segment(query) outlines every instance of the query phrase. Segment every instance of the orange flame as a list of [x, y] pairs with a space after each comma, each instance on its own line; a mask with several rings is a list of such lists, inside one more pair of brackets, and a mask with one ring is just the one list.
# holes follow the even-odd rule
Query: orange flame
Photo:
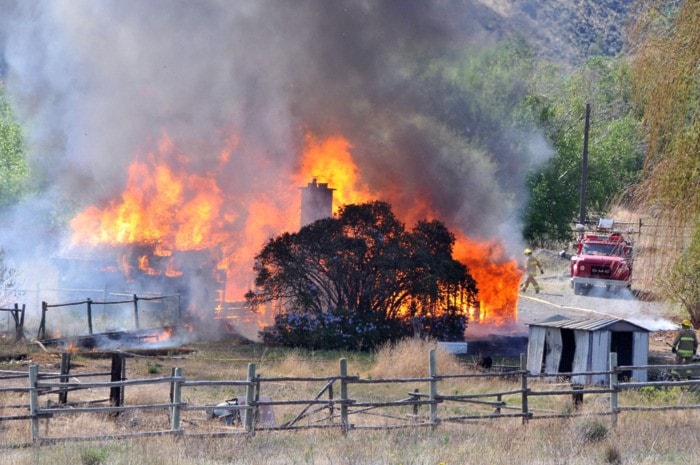
[[322, 140], [307, 132], [305, 138], [306, 143], [301, 159], [299, 173], [293, 177], [296, 185], [304, 185], [309, 179], [320, 178], [335, 190], [333, 195], [336, 212], [339, 205], [363, 203], [374, 200], [378, 197], [372, 194], [367, 185], [361, 182], [359, 170], [350, 153], [351, 145], [345, 138], [339, 135], [334, 135]]
[[514, 322], [517, 317], [518, 287], [522, 275], [516, 260], [505, 258], [505, 252], [497, 242], [485, 243], [478, 243], [466, 237], [462, 236], [456, 241], [454, 253], [455, 258], [468, 266], [470, 272], [476, 281], [479, 293], [480, 308], [470, 310], [470, 320], [488, 324], [502, 325]]
[[[170, 257], [165, 270], [155, 270], [148, 256], [141, 256], [138, 266], [147, 273], [159, 273], [173, 277], [182, 275], [172, 260], [173, 251], [214, 250], [218, 269], [225, 272], [225, 291], [219, 297], [229, 301], [240, 301], [246, 291], [252, 287], [252, 272], [253, 258], [268, 238], [283, 232], [297, 230], [299, 217], [289, 213], [300, 211], [299, 188], [315, 177], [321, 179], [334, 189], [334, 209], [341, 205], [383, 199], [392, 205], [398, 217], [409, 225], [422, 218], [439, 218], [434, 209], [422, 198], [413, 199], [410, 208], [397, 206], [405, 194], [398, 185], [381, 191], [373, 191], [362, 178], [360, 170], [352, 155], [352, 144], [340, 134], [322, 138], [307, 132], [297, 171], [267, 189], [276, 194], [263, 196], [256, 192], [236, 194], [235, 198], [226, 195], [220, 187], [215, 173], [190, 173], [188, 156], [180, 152], [167, 134], [163, 135], [156, 150], [135, 159], [130, 165], [125, 189], [119, 198], [102, 207], [89, 206], [71, 221], [73, 245], [114, 245], [147, 244], [156, 257]], [[481, 304], [480, 309], [472, 309], [472, 318], [478, 321], [500, 324], [515, 320], [520, 273], [516, 261], [505, 258], [500, 244], [493, 242], [480, 243], [468, 238], [458, 227], [447, 224], [456, 234], [455, 258], [467, 264], [478, 285]], [[235, 161], [239, 142], [238, 136], [229, 136], [217, 157], [218, 168]], [[131, 266], [125, 257], [119, 265], [127, 276], [131, 276]]]
[[72, 244], [157, 244], [161, 247], [170, 247], [182, 250], [198, 250], [208, 247], [218, 238], [213, 232], [212, 224], [216, 224], [223, 200], [221, 193], [214, 180], [199, 175], [185, 173], [184, 168], [176, 172], [167, 162], [175, 151], [172, 141], [165, 135], [160, 145], [161, 152], [147, 154], [146, 161], [135, 160], [129, 167], [126, 189], [122, 194], [120, 202], [112, 201], [109, 206], [101, 210], [95, 206], [90, 206], [71, 221], [73, 232]]

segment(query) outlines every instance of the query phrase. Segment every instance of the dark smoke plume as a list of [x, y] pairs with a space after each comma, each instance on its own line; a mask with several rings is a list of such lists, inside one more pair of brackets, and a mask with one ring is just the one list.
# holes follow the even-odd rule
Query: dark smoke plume
[[[317, 135], [340, 133], [349, 140], [364, 183], [374, 192], [395, 192], [394, 210], [407, 211], [420, 199], [449, 224], [478, 239], [501, 238], [507, 245], [520, 247], [518, 212], [525, 200], [522, 172], [549, 153], [537, 134], [517, 132], [505, 124], [484, 123], [466, 94], [451, 108], [449, 94], [456, 91], [443, 83], [425, 78], [426, 67], [435, 60], [450, 57], [469, 46], [494, 41], [476, 19], [485, 14], [480, 2], [459, 0], [293, 0], [208, 1], [172, 0], [80, 0], [26, 1], [0, 0], [0, 60], [7, 92], [26, 131], [32, 166], [41, 182], [42, 195], [23, 205], [4, 223], [16, 226], [5, 230], [3, 240], [15, 249], [50, 251], [68, 231], [57, 230], [56, 209], [76, 209], [117, 197], [124, 187], [127, 168], [136, 153], [144, 150], [166, 130], [183, 152], [196, 157], [189, 170], [217, 177], [217, 183], [233, 200], [242, 192], [274, 198], [275, 192], [269, 186], [297, 168], [306, 130]], [[241, 140], [226, 166], [216, 165], [223, 139], [235, 131]], [[229, 206], [242, 218], [251, 213], [235, 203]]]

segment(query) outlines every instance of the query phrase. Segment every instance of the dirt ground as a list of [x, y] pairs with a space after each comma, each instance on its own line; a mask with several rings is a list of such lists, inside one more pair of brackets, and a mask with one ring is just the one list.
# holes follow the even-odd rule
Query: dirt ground
[[587, 295], [575, 295], [570, 283], [569, 260], [559, 257], [555, 252], [539, 251], [539, 256], [544, 268], [544, 274], [537, 277], [542, 289], [538, 295], [531, 286], [528, 291], [519, 293], [517, 324], [518, 330], [527, 332], [527, 325], [547, 319], [555, 315], [561, 315], [573, 319], [622, 318], [649, 330], [650, 359], [673, 360], [668, 344], [674, 339], [680, 317], [677, 309], [665, 302], [639, 300], [630, 290], [623, 290], [617, 293], [608, 293], [603, 288], [593, 290]]

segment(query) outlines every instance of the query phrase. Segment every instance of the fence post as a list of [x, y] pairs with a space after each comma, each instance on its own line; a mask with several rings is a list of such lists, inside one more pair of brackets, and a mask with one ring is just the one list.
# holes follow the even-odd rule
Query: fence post
[[14, 305], [14, 310], [12, 313], [13, 318], [15, 322], [15, 332], [14, 341], [17, 342], [24, 339], [24, 333], [23, 329], [24, 321], [25, 308], [25, 304], [23, 304], [21, 310], [16, 302]]
[[329, 403], [328, 407], [329, 413], [329, 423], [332, 423], [333, 419], [334, 411], [334, 405], [333, 401], [334, 397], [334, 393], [333, 384], [330, 384], [328, 388], [328, 395]]
[[[70, 371], [71, 356], [70, 352], [61, 352], [60, 373], [61, 374], [60, 381], [62, 383], [68, 383], [69, 379], [68, 375]], [[68, 391], [64, 389], [59, 393], [58, 400], [60, 404], [66, 404], [67, 402]]]
[[92, 313], [92, 302], [91, 298], [87, 298], [87, 315], [88, 325], [89, 335], [93, 334]]
[[134, 307], [134, 317], [135, 327], [136, 329], [140, 329], [139, 315], [138, 310], [138, 298], [136, 294], [133, 295]]
[[177, 291], [177, 306], [176, 319], [177, 317], [176, 326], [179, 327], [182, 323], [182, 305], [181, 301], [182, 299], [181, 295], [181, 291]]
[[437, 405], [436, 401], [437, 395], [437, 381], [435, 378], [437, 374], [436, 363], [436, 356], [435, 349], [431, 349], [429, 352], [429, 375], [430, 379], [429, 384], [429, 395], [430, 401], [429, 420], [433, 428], [436, 426], [438, 418], [437, 417]]
[[611, 419], [612, 428], [616, 428], [617, 424], [618, 403], [617, 386], [618, 379], [617, 372], [617, 368], [618, 362], [617, 357], [617, 353], [612, 352], [610, 355], [609, 367], [610, 371], [609, 380], [609, 386], [611, 390], [610, 397]]
[[341, 411], [340, 415], [341, 419], [341, 430], [344, 436], [349, 429], [348, 412], [348, 387], [346, 378], [347, 376], [347, 359], [341, 358], [339, 362], [340, 378], [340, 395], [341, 405], [340, 409]]
[[[125, 374], [125, 358], [124, 354], [116, 352], [112, 354], [111, 372], [110, 381], [113, 382], [123, 381], [126, 379]], [[110, 406], [122, 406], [124, 397], [124, 387], [122, 384], [121, 386], [110, 387]]]
[[522, 406], [522, 415], [523, 413], [522, 423], [525, 424], [527, 423], [529, 418], [528, 397], [529, 388], [528, 387], [528, 373], [526, 369], [526, 359], [525, 354], [520, 354], [520, 368], [522, 372], [521, 377], [521, 382], [522, 398], [521, 402]]
[[[181, 392], [181, 381], [178, 379], [172, 380], [171, 388], [172, 394], [171, 403], [172, 401], [171, 419], [171, 430], [174, 432], [180, 432], [180, 414]], [[182, 368], [173, 368], [172, 373], [173, 378], [178, 378], [182, 375]]]
[[[420, 404], [416, 403], [413, 406], [413, 410], [414, 420], [418, 418], [418, 413], [419, 405]], [[417, 401], [420, 400], [419, 393], [419, 388], [415, 388], [414, 391], [415, 394], [412, 399]]]
[[29, 368], [29, 378], [30, 400], [31, 429], [32, 442], [36, 444], [39, 439], [39, 421], [38, 412], [39, 408], [38, 399], [38, 394], [36, 386], [38, 379], [38, 365], [31, 365]]
[[44, 301], [42, 301], [42, 310], [41, 319], [37, 336], [38, 339], [41, 340], [45, 339], [46, 325], [46, 314], [48, 306], [48, 304]]
[[255, 397], [256, 367], [254, 363], [248, 363], [247, 380], [248, 384], [246, 388], [246, 406], [247, 408], [245, 412], [245, 430], [249, 433], [254, 433], [254, 421], [255, 413], [253, 410], [253, 405]]

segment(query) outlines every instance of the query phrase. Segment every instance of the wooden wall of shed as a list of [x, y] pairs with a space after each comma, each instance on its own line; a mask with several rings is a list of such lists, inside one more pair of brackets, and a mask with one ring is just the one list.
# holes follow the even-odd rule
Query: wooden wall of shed
[[529, 331], [527, 361], [527, 370], [534, 374], [540, 374], [542, 371], [542, 366], [545, 344], [545, 337], [546, 333], [545, 328], [537, 326], [530, 326]]
[[[573, 363], [572, 372], [584, 372], [588, 371], [591, 363], [591, 352], [590, 350], [592, 338], [591, 331], [575, 330], [574, 332], [576, 348]], [[583, 375], [577, 375], [572, 377], [572, 383], [577, 384], [586, 384], [590, 382], [589, 376]]]
[[[643, 366], [648, 364], [648, 358], [649, 336], [648, 332], [636, 331], [633, 336], [633, 366]], [[632, 376], [636, 381], [643, 382], [647, 382], [647, 370], [633, 370]]]
[[[591, 362], [590, 371], [608, 371], [611, 342], [611, 335], [610, 331], [601, 331], [592, 332], [591, 353]], [[600, 375], [592, 375], [590, 382], [592, 384], [605, 384], [608, 380], [608, 376], [604, 374]]]

